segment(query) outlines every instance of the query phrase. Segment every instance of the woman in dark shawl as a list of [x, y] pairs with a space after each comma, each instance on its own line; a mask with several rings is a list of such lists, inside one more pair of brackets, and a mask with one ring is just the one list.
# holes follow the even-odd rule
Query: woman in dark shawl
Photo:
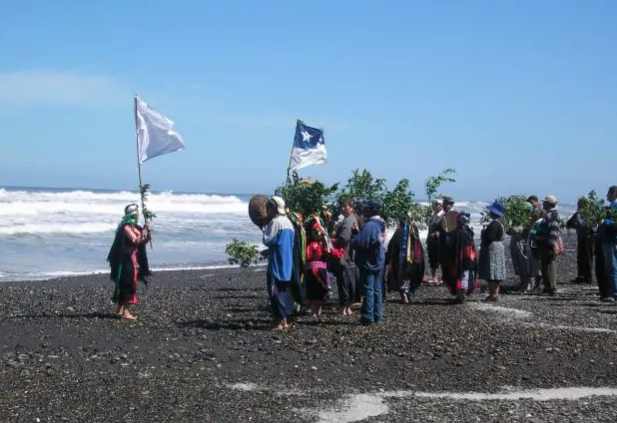
[[130, 204], [124, 210], [125, 214], [116, 231], [115, 238], [107, 259], [111, 267], [111, 273], [110, 277], [115, 283], [113, 301], [118, 304], [116, 313], [119, 317], [129, 320], [136, 320], [135, 316], [130, 313], [129, 307], [137, 303], [137, 285], [139, 278], [147, 285], [145, 277], [150, 275], [145, 245], [151, 239], [147, 222], [143, 228], [138, 225], [139, 213], [139, 207], [135, 204]]
[[422, 282], [424, 277], [425, 269], [424, 251], [417, 226], [413, 222], [401, 221], [397, 229], [389, 242], [386, 257], [387, 274], [390, 285], [392, 289], [398, 291], [404, 304], [408, 304], [410, 299]]
[[444, 231], [440, 236], [440, 260], [442, 260], [443, 280], [455, 297], [454, 303], [460, 304], [464, 302], [467, 295], [471, 294], [477, 287], [477, 262], [478, 262], [473, 230], [469, 224], [470, 217], [468, 213], [459, 212], [456, 218], [457, 223], [456, 227], [453, 231], [449, 232]]

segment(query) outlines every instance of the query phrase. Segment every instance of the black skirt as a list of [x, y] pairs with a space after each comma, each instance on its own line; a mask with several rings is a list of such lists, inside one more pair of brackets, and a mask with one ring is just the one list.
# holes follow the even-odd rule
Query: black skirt
[[325, 301], [328, 295], [327, 274], [326, 269], [308, 269], [305, 274], [305, 280], [307, 292], [307, 299], [317, 301]]

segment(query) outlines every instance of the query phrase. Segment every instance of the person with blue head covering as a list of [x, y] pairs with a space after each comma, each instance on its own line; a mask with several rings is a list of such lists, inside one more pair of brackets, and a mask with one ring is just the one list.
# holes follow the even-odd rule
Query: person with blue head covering
[[479, 260], [479, 278], [487, 281], [489, 286], [489, 295], [485, 301], [497, 301], [501, 282], [506, 279], [506, 263], [504, 239], [506, 234], [505, 225], [503, 219], [505, 215], [505, 207], [501, 202], [495, 201], [487, 208], [490, 221], [482, 231], [481, 236], [481, 244]]

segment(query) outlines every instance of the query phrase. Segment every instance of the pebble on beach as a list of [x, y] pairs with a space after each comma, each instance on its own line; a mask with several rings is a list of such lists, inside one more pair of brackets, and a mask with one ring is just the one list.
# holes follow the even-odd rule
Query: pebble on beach
[[617, 306], [598, 302], [595, 285], [569, 283], [575, 276], [575, 245], [566, 237], [566, 255], [559, 258], [559, 293], [555, 296], [511, 292], [517, 281], [510, 271], [505, 293], [497, 304], [479, 307], [483, 294], [474, 294], [465, 305], [452, 305], [444, 287], [422, 286], [410, 305], [402, 305], [394, 292], [389, 295], [383, 323], [367, 328], [360, 325], [358, 311], [351, 317], [342, 316], [334, 300], [325, 310], [325, 322], [320, 324], [301, 314], [287, 333], [273, 334], [263, 272], [236, 269], [166, 272], [155, 275], [146, 291], [141, 289], [137, 323], [123, 322], [114, 317], [111, 300], [112, 284], [106, 274], [37, 282], [0, 283], [0, 420], [5, 422], [110, 421], [143, 422], [165, 421], [268, 422], [382, 421], [481, 422], [523, 421], [528, 422], [617, 421], [617, 401], [609, 395], [578, 399], [464, 400], [413, 393], [503, 393], [505, 388], [520, 391], [537, 389], [616, 386], [617, 370], [613, 364], [617, 342]]

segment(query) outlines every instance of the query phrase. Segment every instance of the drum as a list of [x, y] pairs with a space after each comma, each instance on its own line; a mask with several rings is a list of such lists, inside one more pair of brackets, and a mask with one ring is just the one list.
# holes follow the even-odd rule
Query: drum
[[444, 233], [451, 233], [457, 230], [458, 226], [458, 213], [452, 210], [444, 214], [441, 220], [441, 227]]
[[270, 199], [266, 196], [258, 194], [251, 197], [248, 207], [248, 213], [251, 220], [254, 224], [261, 228], [267, 224], [269, 219], [268, 218], [267, 202]]

